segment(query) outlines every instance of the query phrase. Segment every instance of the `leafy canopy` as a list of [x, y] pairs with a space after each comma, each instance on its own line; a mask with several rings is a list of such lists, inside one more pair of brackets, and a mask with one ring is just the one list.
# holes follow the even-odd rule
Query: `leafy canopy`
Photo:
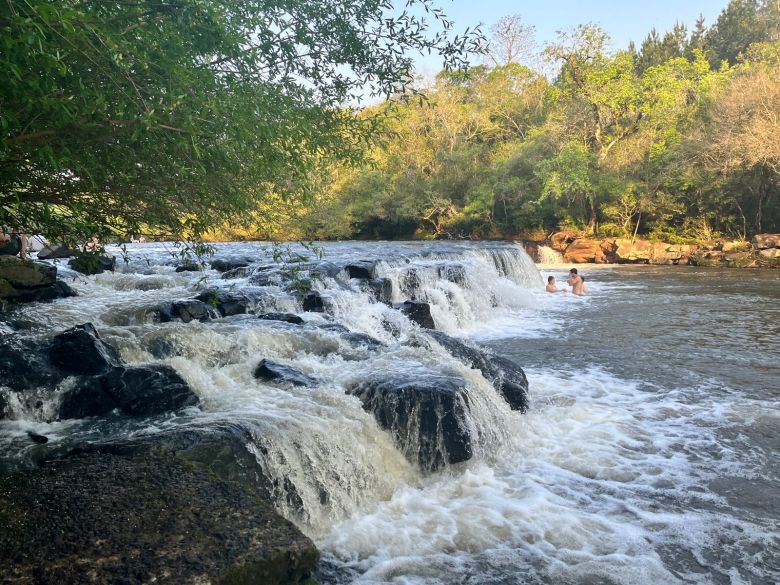
[[[210, 227], [259, 208], [269, 196], [300, 197], [311, 190], [314, 169], [331, 160], [358, 160], [376, 122], [372, 117], [357, 117], [344, 105], [364, 97], [388, 96], [406, 91], [411, 81], [412, 52], [433, 51], [442, 55], [448, 68], [462, 67], [464, 55], [478, 47], [479, 33], [451, 36], [451, 22], [428, 0], [410, 0], [405, 11], [395, 12], [392, 0], [127, 0], [9, 0], [0, 6], [0, 224], [72, 242], [150, 232], [171, 237], [196, 237]], [[441, 32], [430, 32], [429, 21], [438, 21]]]

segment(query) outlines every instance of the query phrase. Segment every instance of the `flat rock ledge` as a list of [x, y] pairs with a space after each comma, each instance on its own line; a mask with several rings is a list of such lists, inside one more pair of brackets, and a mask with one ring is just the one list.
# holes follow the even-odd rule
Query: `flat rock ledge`
[[0, 477], [0, 582], [23, 585], [44, 583], [127, 584], [148, 583], [238, 585], [248, 584], [285, 585], [306, 583], [320, 555], [312, 542], [289, 522], [278, 515], [260, 499], [232, 483], [219, 480], [169, 452], [144, 452], [143, 456], [130, 457], [104, 453], [85, 453], [47, 463], [33, 472]]

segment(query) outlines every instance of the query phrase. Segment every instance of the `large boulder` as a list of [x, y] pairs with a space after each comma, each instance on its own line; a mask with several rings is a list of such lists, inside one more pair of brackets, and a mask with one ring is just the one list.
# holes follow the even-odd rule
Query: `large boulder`
[[752, 245], [755, 250], [763, 250], [767, 249], [780, 248], [780, 234], [756, 234], [752, 240]]
[[607, 259], [599, 241], [584, 238], [580, 238], [572, 242], [564, 251], [564, 261], [572, 263], [605, 263]]
[[106, 372], [112, 367], [118, 366], [120, 362], [117, 352], [110, 346], [104, 343], [91, 323], [86, 323], [67, 330], [55, 336], [49, 351], [50, 363], [68, 374], [81, 375], [94, 375]]
[[614, 245], [613, 254], [615, 262], [625, 264], [633, 263], [640, 264], [648, 264], [654, 258], [654, 244], [648, 241], [638, 239], [634, 240], [619, 238], [614, 240]]
[[129, 585], [148, 583], [188, 583], [290, 585], [299, 583], [311, 573], [319, 556], [313, 543], [289, 522], [274, 512], [272, 507], [231, 481], [223, 481], [171, 453], [149, 451], [135, 457], [96, 452], [83, 453], [49, 463], [33, 471], [0, 477], [0, 509], [9, 513], [0, 513], [0, 561], [4, 578], [14, 583], [123, 583]]
[[25, 260], [12, 256], [0, 256], [0, 301], [7, 300], [17, 302], [23, 302], [46, 301], [68, 296], [75, 296], [76, 292], [64, 282], [56, 280], [57, 268], [48, 263]]
[[435, 323], [428, 303], [415, 301], [406, 301], [395, 306], [398, 309], [412, 321], [424, 328], [429, 329], [435, 329]]
[[64, 373], [52, 367], [49, 361], [48, 345], [42, 342], [16, 335], [0, 336], [0, 386], [6, 386], [16, 392], [22, 392], [29, 389], [44, 388], [53, 388], [64, 378]]
[[291, 384], [295, 386], [299, 386], [312, 387], [317, 385], [317, 380], [293, 368], [264, 358], [258, 365], [254, 372], [254, 377], [266, 381]]
[[582, 236], [577, 232], [569, 231], [560, 231], [552, 234], [549, 239], [550, 241], [550, 246], [552, 249], [562, 253], [566, 251], [570, 244]]
[[319, 292], [317, 291], [307, 291], [302, 297], [302, 307], [305, 312], [324, 312], [325, 308], [323, 300]]
[[430, 331], [426, 333], [431, 337], [452, 355], [467, 365], [480, 371], [486, 379], [490, 381], [498, 392], [506, 401], [512, 410], [518, 410], [524, 413], [528, 407], [528, 380], [522, 368], [507, 358], [491, 355], [477, 348], [437, 331]]
[[388, 278], [383, 277], [366, 281], [362, 284], [361, 288], [372, 296], [375, 301], [388, 305], [392, 303], [393, 291], [392, 281]]
[[391, 376], [377, 377], [351, 384], [346, 391], [359, 398], [365, 410], [373, 414], [380, 427], [391, 432], [399, 448], [410, 461], [426, 471], [433, 471], [445, 465], [466, 461], [472, 457], [472, 440], [467, 419], [469, 412], [469, 403], [464, 380], [454, 376], [444, 376], [431, 372], [412, 372]]
[[64, 394], [60, 410], [60, 419], [80, 418], [104, 415], [114, 410], [129, 416], [152, 416], [199, 404], [199, 400], [185, 380], [171, 366], [157, 365], [146, 365], [142, 366], [119, 366], [102, 375], [79, 379], [74, 387]]

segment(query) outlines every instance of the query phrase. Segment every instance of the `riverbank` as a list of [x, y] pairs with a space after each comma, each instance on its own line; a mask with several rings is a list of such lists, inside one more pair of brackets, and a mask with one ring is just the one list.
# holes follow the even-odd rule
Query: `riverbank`
[[552, 234], [548, 239], [523, 241], [523, 246], [536, 263], [549, 263], [562, 262], [573, 263], [675, 265], [714, 266], [738, 268], [780, 268], [780, 234], [758, 234], [751, 241], [741, 240], [723, 240], [698, 244], [674, 244], [637, 239], [606, 238], [602, 239], [592, 239], [577, 232], [563, 231]]

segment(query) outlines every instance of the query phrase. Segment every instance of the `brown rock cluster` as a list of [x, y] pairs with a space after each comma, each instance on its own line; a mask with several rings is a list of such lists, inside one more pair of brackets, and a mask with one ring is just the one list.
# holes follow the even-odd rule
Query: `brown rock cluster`
[[744, 240], [712, 242], [696, 245], [655, 242], [640, 239], [612, 238], [598, 240], [585, 237], [580, 233], [572, 231], [561, 231], [551, 235], [547, 242], [530, 243], [536, 251], [540, 245], [544, 244], [563, 254], [564, 261], [570, 263], [597, 263], [676, 265], [715, 265], [731, 267], [758, 267], [767, 268], [780, 267], [780, 234], [760, 234], [755, 236], [751, 243]]

